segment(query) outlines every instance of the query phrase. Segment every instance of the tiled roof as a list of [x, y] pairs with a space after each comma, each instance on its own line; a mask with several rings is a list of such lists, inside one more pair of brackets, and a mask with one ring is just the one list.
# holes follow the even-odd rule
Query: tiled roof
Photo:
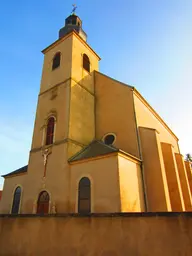
[[27, 172], [28, 165], [25, 166], [20, 168], [12, 172], [5, 175], [3, 175], [1, 176], [5, 178], [13, 175], [22, 174], [23, 174]]
[[69, 162], [71, 162], [79, 160], [91, 158], [107, 154], [115, 152], [116, 152], [120, 151], [116, 148], [115, 147], [104, 144], [102, 141], [95, 140], [90, 144], [75, 155], [69, 159]]

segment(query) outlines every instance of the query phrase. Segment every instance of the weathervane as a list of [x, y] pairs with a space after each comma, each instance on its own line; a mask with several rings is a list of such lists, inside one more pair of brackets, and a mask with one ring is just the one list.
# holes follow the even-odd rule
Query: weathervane
[[71, 5], [73, 6], [72, 13], [73, 14], [75, 14], [76, 8], [77, 10], [77, 5], [75, 4]]

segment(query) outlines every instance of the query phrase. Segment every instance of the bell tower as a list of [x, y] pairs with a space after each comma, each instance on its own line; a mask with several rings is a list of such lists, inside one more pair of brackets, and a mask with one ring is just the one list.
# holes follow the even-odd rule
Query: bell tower
[[[40, 89], [36, 113], [32, 143], [29, 159], [28, 170], [28, 176], [26, 182], [26, 195], [24, 199], [24, 213], [31, 213], [30, 205], [37, 204], [33, 202], [35, 197], [43, 188], [50, 192], [54, 190], [54, 198], [50, 200], [59, 202], [57, 205], [59, 212], [68, 212], [69, 184], [69, 180], [70, 172], [68, 163], [68, 159], [87, 145], [95, 138], [95, 108], [94, 75], [94, 70], [99, 70], [99, 57], [91, 47], [87, 44], [87, 36], [82, 27], [82, 20], [74, 13], [65, 19], [65, 26], [60, 29], [58, 39], [42, 51], [44, 55], [44, 59]], [[35, 195], [29, 199], [28, 195]]]

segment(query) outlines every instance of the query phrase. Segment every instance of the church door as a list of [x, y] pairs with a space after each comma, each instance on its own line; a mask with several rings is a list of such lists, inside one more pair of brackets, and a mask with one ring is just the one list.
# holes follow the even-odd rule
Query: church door
[[49, 199], [50, 201], [49, 195], [46, 191], [42, 191], [44, 192], [41, 192], [38, 199], [37, 208], [37, 214], [48, 214], [49, 212]]

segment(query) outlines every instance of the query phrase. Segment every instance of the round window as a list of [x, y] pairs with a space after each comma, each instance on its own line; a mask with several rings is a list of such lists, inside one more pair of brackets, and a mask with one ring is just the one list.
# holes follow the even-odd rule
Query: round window
[[110, 135], [106, 135], [104, 139], [104, 143], [108, 145], [112, 145], [113, 144], [115, 140], [115, 136], [112, 134], [108, 134]]

